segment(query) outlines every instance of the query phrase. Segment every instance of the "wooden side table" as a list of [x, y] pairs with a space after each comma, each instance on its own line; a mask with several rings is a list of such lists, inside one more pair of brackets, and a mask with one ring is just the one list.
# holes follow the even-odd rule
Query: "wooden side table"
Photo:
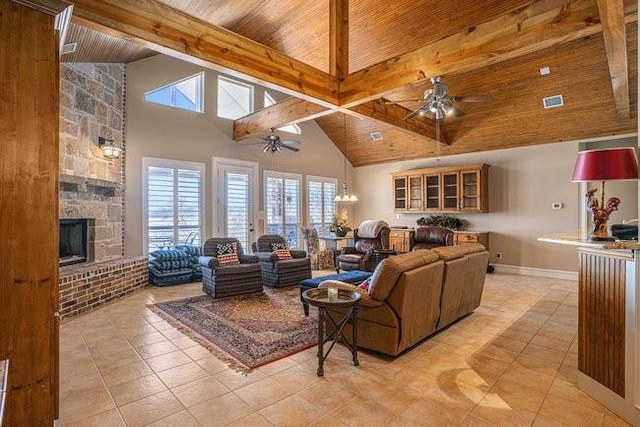
[[[317, 351], [318, 363], [317, 376], [324, 376], [323, 364], [337, 341], [342, 341], [351, 351], [354, 366], [359, 366], [357, 355], [357, 308], [361, 295], [355, 292], [342, 289], [338, 289], [337, 299], [330, 301], [328, 297], [328, 291], [325, 287], [321, 289], [309, 289], [303, 292], [302, 297], [308, 304], [318, 308], [318, 353]], [[341, 319], [335, 319], [326, 309], [347, 309], [347, 311]], [[344, 334], [343, 329], [346, 324], [352, 324], [352, 337], [351, 344]], [[325, 321], [331, 323], [332, 327], [331, 331], [325, 331]], [[324, 344], [331, 340], [332, 342], [326, 353], [324, 353]]]
[[383, 260], [390, 256], [399, 254], [398, 253], [398, 251], [393, 249], [375, 249], [373, 250], [374, 258], [374, 269]]

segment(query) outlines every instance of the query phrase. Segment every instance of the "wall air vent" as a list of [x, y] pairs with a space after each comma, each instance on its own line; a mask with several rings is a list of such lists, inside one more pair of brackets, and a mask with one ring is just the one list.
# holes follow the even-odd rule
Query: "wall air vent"
[[373, 141], [378, 141], [383, 140], [383, 137], [381, 133], [379, 132], [374, 132], [370, 134], [370, 135]]
[[563, 106], [564, 104], [562, 95], [556, 95], [552, 96], [543, 98], [543, 105], [545, 109], [559, 107]]

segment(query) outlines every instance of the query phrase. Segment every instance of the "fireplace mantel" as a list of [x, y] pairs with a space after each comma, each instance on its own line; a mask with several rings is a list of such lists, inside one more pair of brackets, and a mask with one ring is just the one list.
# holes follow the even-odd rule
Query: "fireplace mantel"
[[63, 183], [79, 185], [86, 185], [98, 187], [115, 188], [119, 189], [123, 186], [120, 183], [116, 182], [93, 178], [89, 178], [80, 176], [64, 174], [60, 174], [60, 182]]

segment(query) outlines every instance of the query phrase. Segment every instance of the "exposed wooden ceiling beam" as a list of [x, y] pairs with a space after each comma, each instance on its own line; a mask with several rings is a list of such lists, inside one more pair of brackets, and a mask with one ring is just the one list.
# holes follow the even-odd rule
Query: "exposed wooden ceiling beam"
[[308, 120], [314, 119], [333, 112], [333, 111], [317, 104], [306, 101], [295, 97], [291, 97], [281, 101], [271, 106], [262, 109], [234, 121], [234, 132], [233, 139], [237, 141], [244, 139], [263, 136], [268, 129], [281, 127], [285, 125], [292, 124]]
[[62, 12], [69, 7], [73, 5], [72, 1], [66, 0], [13, 0], [14, 2], [44, 13], [48, 15], [54, 16]]
[[624, 7], [623, 0], [597, 0], [608, 63], [616, 109], [619, 118], [630, 118], [629, 84], [626, 41], [626, 32], [624, 18]]
[[267, 86], [328, 106], [338, 104], [336, 78], [273, 49], [265, 46], [227, 30], [172, 8], [156, 0], [138, 0], [131, 2], [116, 0], [76, 0], [74, 10], [75, 19], [84, 26], [122, 37], [133, 39], [159, 52], [207, 67], [226, 71], [233, 70], [236, 74], [250, 81], [266, 83]]
[[347, 75], [349, 72], [349, 0], [330, 0], [330, 58], [329, 62], [330, 70], [330, 74], [340, 79]]
[[601, 31], [601, 26], [597, 24], [598, 10], [594, 0], [540, 0], [516, 13], [505, 15], [440, 40], [411, 52], [395, 57], [349, 75], [339, 84], [341, 106], [348, 107], [365, 101], [380, 98], [393, 89], [421, 81], [436, 75], [470, 71], [535, 52], [563, 43], [582, 38]]
[[444, 131], [440, 128], [439, 136], [438, 138], [435, 121], [425, 117], [420, 116], [409, 120], [404, 119], [411, 111], [399, 105], [391, 104], [385, 104], [385, 99], [379, 99], [352, 107], [349, 111], [351, 115], [374, 120], [379, 122], [397, 127], [404, 130], [446, 145], [450, 144]]

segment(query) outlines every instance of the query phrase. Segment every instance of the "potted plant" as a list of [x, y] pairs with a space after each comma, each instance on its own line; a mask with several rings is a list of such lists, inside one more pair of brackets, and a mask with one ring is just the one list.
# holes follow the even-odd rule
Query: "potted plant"
[[333, 221], [330, 227], [330, 231], [334, 233], [339, 237], [344, 237], [352, 229], [348, 225], [348, 215], [346, 209], [343, 209], [339, 212], [333, 215]]

